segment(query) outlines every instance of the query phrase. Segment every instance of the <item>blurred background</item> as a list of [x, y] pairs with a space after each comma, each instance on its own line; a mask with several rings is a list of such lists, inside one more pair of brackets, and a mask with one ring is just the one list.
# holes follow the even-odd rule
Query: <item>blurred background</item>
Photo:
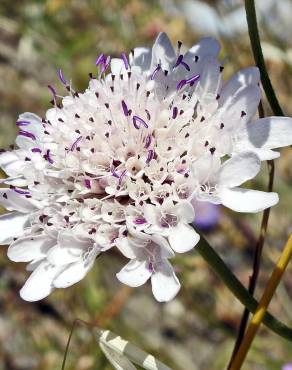
[[[10, 262], [6, 256], [6, 247], [0, 248], [0, 370], [60, 370], [66, 343], [73, 320], [79, 318], [96, 323], [102, 328], [108, 328], [158, 357], [175, 370], [223, 370], [230, 356], [243, 308], [195, 251], [178, 257], [174, 262], [182, 283], [182, 289], [175, 300], [166, 304], [159, 304], [153, 300], [149, 285], [135, 290], [121, 285], [113, 276], [126, 263], [120, 255], [113, 253], [102, 257], [85, 279], [69, 289], [56, 291], [47, 299], [33, 304], [20, 300], [18, 293], [27, 276], [24, 265]], [[0, 0], [0, 146], [5, 148], [14, 142], [16, 131], [15, 122], [20, 112], [31, 111], [42, 116], [49, 105], [50, 95], [46, 85], [58, 85], [56, 70], [61, 67], [66, 78], [72, 77], [74, 86], [80, 91], [87, 86], [89, 72], [95, 72], [95, 60], [101, 51], [114, 56], [139, 45], [150, 45], [159, 31], [166, 31], [174, 43], [180, 40], [190, 47], [200, 36], [213, 35], [220, 39], [222, 46], [221, 57], [225, 65], [224, 75], [226, 79], [236, 70], [253, 64], [242, 1], [148, 0]], [[280, 101], [286, 114], [292, 116], [292, 4], [291, 0], [257, 0], [257, 4], [264, 52], [270, 75]], [[251, 271], [253, 252], [260, 225], [261, 215], [243, 215], [212, 207], [202, 209], [198, 225], [206, 234], [208, 239], [243, 283], [247, 284]], [[257, 294], [258, 298], [291, 230], [292, 210], [292, 152], [289, 148], [282, 151], [282, 156], [276, 163], [275, 189], [280, 195], [280, 202], [271, 212], [268, 235], [265, 245]], [[250, 351], [244, 370], [268, 370], [287, 369], [292, 359], [292, 345], [262, 327]], [[87, 329], [80, 326], [75, 330], [68, 358], [66, 369], [90, 370], [111, 368]], [[291, 263], [269, 309], [275, 316], [292, 327], [292, 266]], [[266, 164], [252, 186], [262, 190], [267, 188], [268, 172]], [[264, 107], [267, 115], [271, 113], [264, 98]]]

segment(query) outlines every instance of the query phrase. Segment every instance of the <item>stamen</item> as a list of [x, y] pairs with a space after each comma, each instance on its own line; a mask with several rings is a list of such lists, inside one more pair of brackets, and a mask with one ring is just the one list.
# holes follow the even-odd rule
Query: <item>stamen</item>
[[34, 153], [41, 153], [41, 149], [36, 147], [34, 148], [33, 148], [30, 150]]
[[172, 118], [175, 119], [177, 117], [178, 113], [178, 108], [176, 107], [174, 107], [173, 110]]
[[134, 224], [139, 225], [145, 224], [147, 222], [145, 218], [141, 217], [142, 218], [137, 218], [134, 220], [133, 221]]
[[195, 75], [189, 79], [187, 80], [186, 81], [187, 84], [190, 84], [195, 82], [199, 80], [200, 76], [198, 73], [197, 75]]
[[145, 144], [144, 148], [148, 149], [151, 144], [152, 140], [152, 136], [151, 135], [147, 135], [146, 139], [145, 140]]
[[73, 151], [75, 149], [82, 138], [82, 136], [79, 136], [72, 145], [70, 149], [70, 151]]
[[146, 164], [147, 164], [153, 159], [154, 155], [154, 152], [151, 148], [148, 152], [147, 159], [146, 160]]
[[176, 89], [179, 90], [187, 84], [187, 81], [184, 79], [180, 81], [177, 85]]
[[54, 103], [56, 103], [56, 96], [57, 94], [55, 89], [50, 85], [48, 85], [48, 88], [51, 92], [53, 96]]
[[136, 123], [138, 122], [144, 126], [146, 128], [148, 128], [148, 126], [146, 122], [141, 118], [137, 116], [133, 116], [133, 123], [135, 128], [138, 129], [141, 127]]
[[30, 121], [20, 120], [22, 121], [17, 121], [16, 124], [18, 127], [27, 126], [31, 124], [31, 122]]
[[45, 152], [47, 153], [43, 156], [45, 160], [46, 160], [51, 164], [53, 164], [54, 163], [51, 157], [50, 156], [50, 149], [49, 149]]
[[161, 66], [159, 63], [152, 73], [150, 77], [151, 80], [153, 80], [158, 72], [161, 68]]
[[12, 185], [10, 185], [10, 189], [19, 194], [24, 195], [28, 195], [31, 193], [28, 191], [24, 191], [26, 190], [19, 189]]
[[127, 172], [127, 170], [124, 170], [121, 174], [119, 178], [119, 183], [118, 181], [119, 187], [121, 185], [122, 181], [125, 176]]
[[127, 106], [124, 100], [122, 100], [121, 105], [122, 103], [122, 108], [125, 116], [129, 116], [129, 111]]
[[126, 71], [127, 70], [129, 69], [129, 63], [126, 55], [123, 51], [121, 54], [121, 57], [123, 61]]
[[24, 130], [20, 130], [18, 134], [21, 136], [27, 137], [33, 139], [31, 140], [36, 140], [36, 138], [34, 134], [30, 132]]
[[89, 179], [85, 179], [84, 182], [85, 186], [87, 189], [91, 189], [91, 181]]
[[104, 64], [105, 60], [106, 59], [104, 54], [102, 54], [104, 53], [100, 54], [98, 58], [96, 60], [95, 64], [97, 67], [101, 64]]
[[68, 81], [64, 78], [61, 68], [59, 68], [57, 72], [59, 78], [62, 83], [66, 86], [68, 85]]

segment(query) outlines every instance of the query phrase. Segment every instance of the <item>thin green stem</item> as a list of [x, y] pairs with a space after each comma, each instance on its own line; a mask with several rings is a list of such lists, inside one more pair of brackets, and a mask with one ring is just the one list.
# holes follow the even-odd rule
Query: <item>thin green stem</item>
[[266, 95], [271, 108], [275, 115], [280, 116], [284, 116], [283, 111], [278, 101], [268, 74], [262, 50], [261, 45], [257, 23], [257, 18], [256, 13], [255, 4], [254, 0], [245, 0], [245, 5], [246, 15], [248, 26], [248, 30], [253, 53], [256, 64], [260, 71], [262, 85]]
[[[229, 269], [221, 258], [202, 236], [200, 243], [196, 246], [196, 250], [204, 259], [222, 280], [229, 289], [234, 295], [250, 312], [254, 313], [258, 305], [257, 300], [253, 297], [236, 277]], [[286, 326], [286, 325], [279, 321], [270, 314], [266, 312], [263, 322], [267, 327], [280, 336], [292, 342], [292, 329]]]

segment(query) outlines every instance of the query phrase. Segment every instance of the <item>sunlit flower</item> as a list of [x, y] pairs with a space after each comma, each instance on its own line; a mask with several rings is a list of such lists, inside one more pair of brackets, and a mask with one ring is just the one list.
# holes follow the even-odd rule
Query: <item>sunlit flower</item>
[[8, 257], [13, 261], [29, 263], [27, 269], [32, 272], [20, 293], [24, 299], [32, 301], [44, 298], [55, 288], [67, 287], [81, 280], [93, 265], [98, 255], [115, 246], [131, 261], [117, 274], [119, 280], [131, 286], [138, 286], [151, 279], [153, 294], [158, 301], [168, 301], [177, 294], [180, 285], [169, 261], [175, 254], [189, 251], [199, 240], [199, 235], [188, 225], [194, 221], [196, 200], [224, 205], [236, 211], [245, 212], [257, 212], [278, 203], [277, 193], [267, 193], [238, 187], [258, 174], [262, 160], [276, 158], [280, 154], [271, 149], [292, 144], [292, 120], [288, 118], [267, 118], [251, 123], [260, 99], [259, 74], [257, 68], [248, 68], [239, 72], [226, 83], [222, 81], [222, 67], [217, 58], [220, 49], [217, 41], [211, 38], [204, 39], [183, 54], [180, 41], [175, 52], [166, 34], [160, 33], [152, 49], [134, 48], [128, 58], [123, 52], [120, 59], [113, 59], [102, 54], [96, 60], [97, 76], [91, 75], [88, 89], [83, 93], [75, 91], [59, 69], [58, 74], [69, 95], [61, 98], [50, 85], [53, 106], [42, 119], [31, 113], [22, 113], [16, 123], [19, 128], [15, 149], [0, 154], [0, 165], [9, 177], [3, 181], [8, 187], [0, 188], [0, 202], [10, 213], [0, 217], [1, 244], [9, 244]]

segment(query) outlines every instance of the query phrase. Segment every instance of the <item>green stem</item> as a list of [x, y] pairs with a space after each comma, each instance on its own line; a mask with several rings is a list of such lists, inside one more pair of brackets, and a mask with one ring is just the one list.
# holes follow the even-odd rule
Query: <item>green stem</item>
[[269, 103], [275, 115], [280, 116], [284, 116], [282, 109], [278, 101], [268, 74], [262, 50], [260, 40], [256, 14], [255, 4], [254, 0], [245, 0], [245, 5], [246, 15], [248, 26], [249, 35], [253, 53], [256, 64], [260, 71], [262, 85], [266, 95]]
[[[199, 243], [195, 248], [195, 249], [204, 259], [222, 280], [229, 289], [234, 295], [250, 312], [254, 313], [257, 309], [258, 303], [236, 277], [229, 269], [221, 258], [203, 237], [201, 235], [201, 239]], [[263, 322], [267, 327], [280, 336], [292, 342], [292, 329], [288, 327], [270, 314], [266, 312]]]

